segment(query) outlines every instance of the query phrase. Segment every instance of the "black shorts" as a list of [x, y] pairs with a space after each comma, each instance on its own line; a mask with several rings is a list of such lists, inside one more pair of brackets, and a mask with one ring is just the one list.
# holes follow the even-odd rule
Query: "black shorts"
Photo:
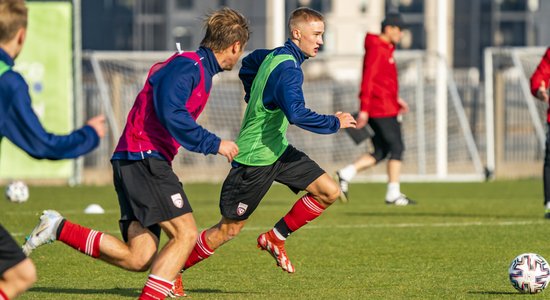
[[160, 228], [158, 223], [192, 212], [192, 209], [177, 176], [173, 171], [169, 163], [164, 160], [153, 158], [148, 158], [136, 161], [124, 160], [112, 160], [114, 183], [118, 198], [121, 212], [120, 225], [122, 234], [125, 241], [128, 239], [127, 233], [128, 227], [131, 221], [138, 221], [142, 226], [146, 227], [156, 235], [160, 237]]
[[23, 252], [21, 248], [2, 225], [0, 225], [0, 277], [2, 277], [2, 274], [9, 269], [18, 264], [27, 258]]
[[238, 164], [231, 169], [223, 184], [220, 199], [220, 209], [222, 216], [232, 220], [245, 220], [251, 215], [271, 186], [274, 181], [287, 185], [294, 193], [304, 190], [314, 181], [326, 172], [304, 153], [289, 145], [285, 151], [275, 163], [267, 166], [249, 166]]
[[397, 119], [397, 117], [390, 117], [386, 118], [369, 118], [368, 122], [375, 134], [372, 140], [374, 151], [372, 155], [376, 160], [378, 162], [386, 158], [394, 160], [402, 160], [402, 154], [405, 148], [403, 142], [400, 122]]

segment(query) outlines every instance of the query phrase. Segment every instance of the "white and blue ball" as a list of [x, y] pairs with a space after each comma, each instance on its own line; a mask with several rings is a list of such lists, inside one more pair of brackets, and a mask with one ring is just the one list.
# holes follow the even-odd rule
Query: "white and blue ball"
[[29, 191], [28, 187], [23, 181], [18, 180], [14, 181], [13, 181], [7, 185], [5, 191], [5, 195], [8, 201], [15, 203], [22, 203], [27, 201], [29, 197]]
[[550, 279], [550, 268], [547, 261], [540, 255], [533, 253], [523, 253], [514, 258], [509, 268], [509, 278], [511, 283], [514, 287], [516, 289], [522, 293], [528, 293], [533, 294], [541, 292], [548, 286]]

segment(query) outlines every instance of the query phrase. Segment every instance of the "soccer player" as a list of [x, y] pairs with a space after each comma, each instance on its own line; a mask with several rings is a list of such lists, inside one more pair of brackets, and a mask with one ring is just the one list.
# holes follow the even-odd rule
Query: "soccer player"
[[402, 206], [416, 203], [401, 193], [399, 177], [401, 172], [402, 156], [404, 149], [400, 123], [398, 119], [398, 115], [408, 112], [408, 104], [398, 96], [398, 75], [393, 53], [402, 36], [401, 29], [404, 23], [399, 13], [389, 13], [382, 23], [382, 33], [378, 35], [367, 33], [365, 40], [365, 52], [363, 66], [363, 73], [359, 96], [360, 100], [360, 111], [357, 117], [357, 128], [362, 128], [368, 123], [374, 131], [374, 136], [372, 140], [375, 152], [362, 155], [358, 160], [342, 169], [336, 173], [342, 193], [340, 197], [342, 202], [347, 202], [349, 198], [348, 190], [349, 183], [358, 172], [373, 166], [388, 157], [387, 167], [388, 181], [385, 204]]
[[[549, 47], [541, 60], [541, 61], [530, 79], [531, 87], [531, 91], [534, 96], [547, 104], [549, 103], [548, 86], [550, 79], [550, 47]], [[550, 108], [548, 108], [547, 115], [547, 131], [545, 149], [545, 154], [543, 172], [544, 204], [545, 210], [544, 218], [550, 219]]]
[[276, 223], [275, 227], [267, 232], [260, 234], [257, 240], [258, 247], [269, 252], [284, 271], [294, 273], [295, 269], [285, 251], [285, 240], [292, 233], [316, 218], [337, 199], [340, 192], [338, 186], [325, 171], [305, 154], [288, 143], [286, 133], [289, 123], [306, 130], [321, 134], [336, 133], [340, 128], [355, 127], [355, 121], [349, 113], [338, 112], [334, 115], [322, 115], [306, 108], [302, 89], [303, 77], [301, 65], [306, 59], [315, 57], [323, 43], [324, 23], [324, 16], [317, 11], [307, 8], [298, 8], [291, 13], [289, 20], [290, 39], [283, 46], [271, 50], [263, 49], [254, 51], [243, 59], [239, 75], [244, 87], [247, 106], [237, 141], [240, 151], [232, 163], [232, 167], [223, 184], [220, 199], [221, 219], [219, 223], [200, 233], [196, 244], [184, 267], [186, 269], [211, 256], [218, 247], [237, 236], [274, 181], [287, 185], [295, 193], [305, 190], [306, 194], [300, 197], [287, 214]]
[[[94, 149], [99, 143], [100, 138], [105, 135], [104, 116], [98, 116], [89, 120], [85, 126], [67, 135], [62, 136], [49, 133], [44, 129], [32, 108], [28, 87], [22, 76], [13, 69], [15, 59], [21, 51], [25, 41], [27, 24], [27, 9], [23, 0], [0, 0], [0, 141], [4, 137], [33, 157], [39, 159], [59, 159], [74, 158], [87, 153]], [[36, 272], [35, 267], [31, 260], [25, 256], [21, 249], [4, 227], [0, 224], [0, 300], [13, 299], [28, 289], [36, 280]]]
[[[49, 241], [58, 240], [90, 256], [131, 271], [147, 271], [150, 267], [150, 274], [139, 299], [164, 299], [172, 287], [174, 279], [183, 266], [197, 239], [197, 230], [189, 202], [177, 177], [171, 167], [171, 163], [180, 145], [189, 150], [205, 154], [221, 154], [231, 162], [238, 152], [238, 147], [233, 141], [223, 140], [199, 125], [195, 121], [205, 107], [212, 85], [212, 76], [224, 70], [231, 70], [238, 61], [249, 38], [249, 22], [235, 10], [224, 8], [209, 15], [205, 23], [206, 33], [197, 52], [177, 53], [165, 61], [154, 65], [128, 116], [126, 126], [112, 157], [115, 189], [118, 195], [121, 212], [120, 227], [124, 242], [112, 236], [80, 226], [65, 219], [57, 212], [52, 210], [45, 211], [24, 247], [26, 253]], [[161, 229], [167, 234], [169, 240], [157, 254]]]

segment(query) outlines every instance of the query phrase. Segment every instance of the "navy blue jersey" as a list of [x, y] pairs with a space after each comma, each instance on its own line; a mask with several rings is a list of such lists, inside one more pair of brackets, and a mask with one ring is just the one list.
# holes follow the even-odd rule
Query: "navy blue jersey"
[[99, 143], [99, 136], [92, 127], [87, 125], [67, 135], [57, 135], [49, 133], [44, 129], [31, 106], [31, 102], [28, 86], [21, 75], [12, 69], [14, 61], [4, 50], [0, 48], [0, 64], [7, 68], [0, 76], [0, 141], [4, 136], [17, 146], [33, 157], [39, 159], [49, 159], [53, 160], [70, 158], [74, 158], [87, 153], [94, 149]]
[[305, 102], [302, 87], [304, 78], [301, 65], [307, 58], [301, 50], [289, 39], [283, 46], [272, 50], [264, 49], [259, 49], [252, 52], [243, 59], [239, 75], [244, 87], [245, 93], [245, 101], [248, 101], [252, 84], [261, 65], [267, 55], [274, 50], [274, 55], [283, 54], [290, 54], [295, 58], [296, 62], [289, 60], [281, 63], [273, 70], [268, 79], [263, 94], [263, 102], [265, 107], [272, 110], [278, 108], [282, 110], [290, 123], [309, 131], [321, 134], [329, 134], [337, 132], [341, 126], [338, 118], [332, 115], [325, 115], [319, 114], [305, 107]]

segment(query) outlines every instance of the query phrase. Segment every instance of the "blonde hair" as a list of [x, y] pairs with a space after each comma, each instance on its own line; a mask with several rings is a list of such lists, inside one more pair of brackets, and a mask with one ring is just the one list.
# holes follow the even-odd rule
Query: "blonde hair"
[[324, 22], [324, 16], [319, 12], [313, 9], [305, 7], [301, 7], [294, 10], [291, 14], [289, 18], [288, 25], [288, 29], [290, 34], [292, 33], [292, 29], [296, 27], [298, 23], [304, 21], [308, 22], [313, 21], [319, 21]]
[[205, 36], [199, 45], [209, 48], [213, 51], [217, 52], [226, 49], [234, 43], [239, 41], [242, 49], [249, 40], [250, 32], [248, 20], [241, 14], [235, 10], [226, 7], [209, 14], [205, 20], [204, 25], [206, 32]]
[[20, 28], [27, 28], [27, 9], [24, 0], [0, 0], [0, 43], [4, 43], [10, 41], [15, 35]]

